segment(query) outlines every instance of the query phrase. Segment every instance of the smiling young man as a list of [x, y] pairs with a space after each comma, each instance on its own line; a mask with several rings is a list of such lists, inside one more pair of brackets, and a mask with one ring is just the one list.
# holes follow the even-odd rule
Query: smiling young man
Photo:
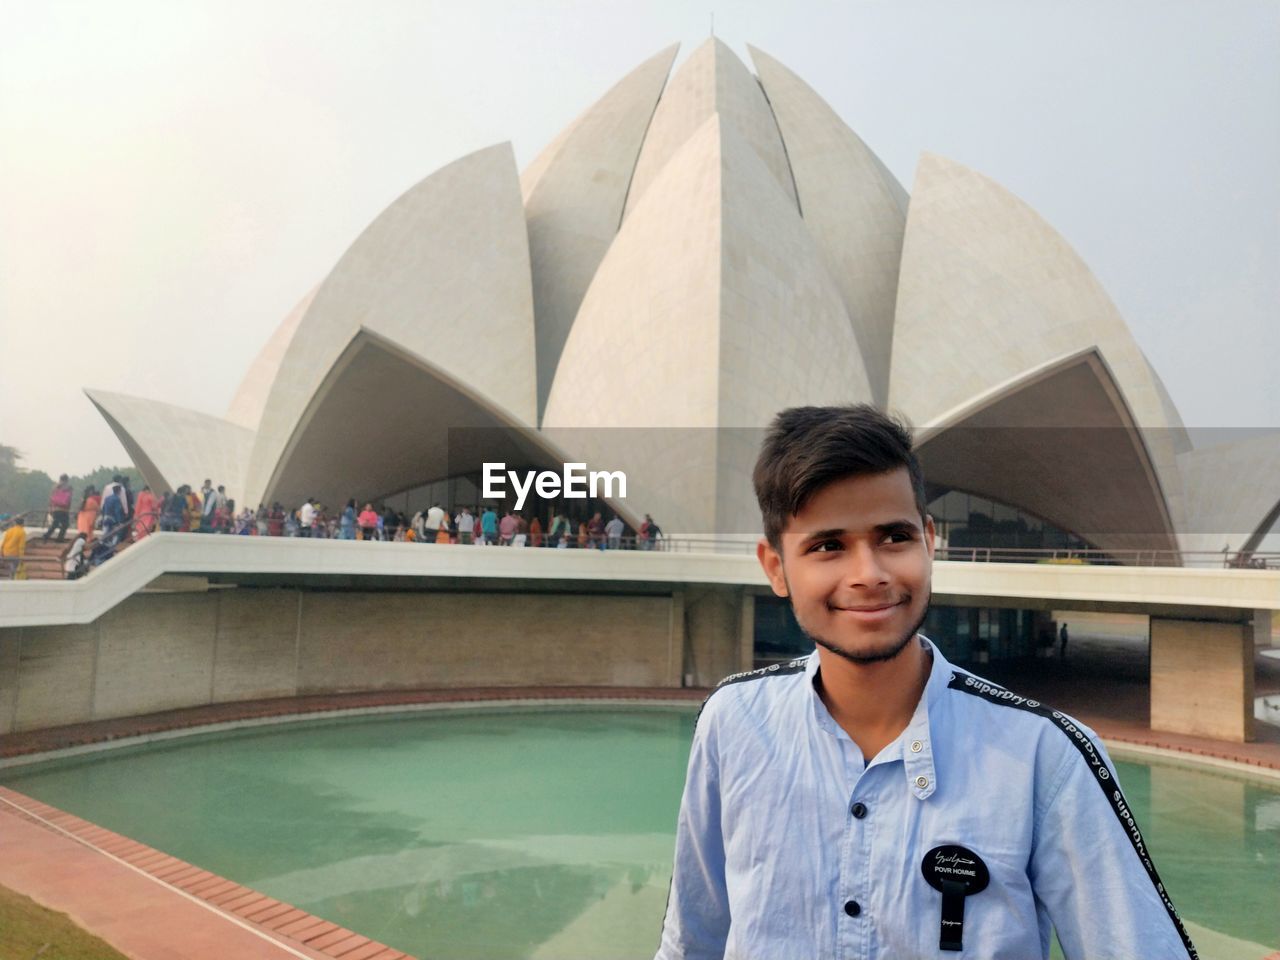
[[768, 431], [753, 477], [765, 527], [757, 554], [775, 594], [789, 599], [798, 624], [817, 648], [803, 659], [727, 678], [707, 700], [697, 722], [678, 824], [673, 877], [658, 960], [733, 958], [737, 960], [897, 960], [958, 955], [990, 960], [1047, 958], [1054, 927], [1069, 960], [1167, 960], [1197, 956], [1154, 869], [1104, 750], [1090, 729], [1055, 711], [952, 667], [933, 644], [918, 633], [929, 606], [934, 531], [908, 429], [869, 406], [787, 409]]

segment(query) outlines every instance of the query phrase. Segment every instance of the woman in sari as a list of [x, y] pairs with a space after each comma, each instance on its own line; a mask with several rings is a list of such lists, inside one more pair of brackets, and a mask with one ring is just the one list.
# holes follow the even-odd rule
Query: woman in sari
[[94, 486], [90, 485], [85, 490], [82, 504], [77, 516], [77, 530], [85, 535], [87, 539], [92, 539], [95, 525], [101, 505], [101, 498]]
[[149, 485], [144, 485], [138, 496], [135, 507], [133, 536], [135, 541], [143, 539], [156, 528], [159, 504]]

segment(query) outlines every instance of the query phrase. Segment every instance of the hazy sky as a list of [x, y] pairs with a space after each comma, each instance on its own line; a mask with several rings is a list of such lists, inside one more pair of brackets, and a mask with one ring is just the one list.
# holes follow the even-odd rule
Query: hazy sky
[[714, 29], [746, 61], [746, 42], [777, 56], [822, 95], [911, 190], [917, 156], [926, 149], [975, 167], [1026, 200], [1067, 238], [1099, 277], [1165, 382], [1189, 426], [1280, 426], [1280, 2], [1205, 2], [758, 2], [711, 5], [685, 2], [254, 2], [0, 1], [0, 441], [25, 451], [27, 464], [56, 474], [128, 459], [81, 390], [85, 385], [141, 395], [222, 415], [253, 356], [294, 303], [325, 275], [361, 230], [400, 193], [438, 167], [474, 149], [510, 139], [522, 168], [565, 125], [631, 68], [672, 41], [683, 43], [676, 66]]

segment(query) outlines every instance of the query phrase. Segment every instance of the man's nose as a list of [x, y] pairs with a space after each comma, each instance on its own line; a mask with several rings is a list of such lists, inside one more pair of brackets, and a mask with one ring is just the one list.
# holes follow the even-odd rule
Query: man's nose
[[857, 543], [849, 550], [845, 576], [849, 586], [866, 587], [881, 587], [888, 584], [888, 576], [881, 563], [874, 546], [868, 543]]

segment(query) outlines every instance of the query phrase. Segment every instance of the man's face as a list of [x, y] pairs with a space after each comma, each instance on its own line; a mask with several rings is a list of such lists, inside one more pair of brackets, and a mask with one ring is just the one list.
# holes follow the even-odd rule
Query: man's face
[[929, 604], [934, 535], [932, 519], [921, 520], [906, 467], [884, 473], [847, 477], [822, 488], [787, 524], [781, 536], [782, 554], [776, 552], [762, 539], [757, 554], [777, 596], [789, 596], [799, 627], [819, 645], [854, 662], [875, 662], [896, 656], [922, 623]]

